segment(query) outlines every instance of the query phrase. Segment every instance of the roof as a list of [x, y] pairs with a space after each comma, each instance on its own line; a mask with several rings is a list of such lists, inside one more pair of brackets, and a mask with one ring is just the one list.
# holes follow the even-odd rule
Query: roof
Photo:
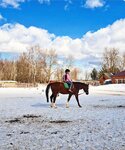
[[105, 74], [108, 78], [112, 78], [110, 77], [114, 74], [110, 73], [104, 73], [104, 76]]
[[116, 74], [111, 77], [113, 77], [118, 76], [116, 77], [121, 76], [125, 76], [125, 69], [124, 71], [117, 73]]

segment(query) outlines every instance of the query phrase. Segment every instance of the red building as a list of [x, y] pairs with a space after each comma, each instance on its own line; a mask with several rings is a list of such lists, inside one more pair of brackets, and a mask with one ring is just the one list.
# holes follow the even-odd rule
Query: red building
[[116, 74], [112, 76], [112, 83], [125, 83], [125, 69], [124, 71], [117, 73]]
[[109, 73], [105, 73], [100, 77], [99, 81], [101, 85], [103, 85], [106, 79], [107, 80], [112, 78], [110, 77], [114, 74]]

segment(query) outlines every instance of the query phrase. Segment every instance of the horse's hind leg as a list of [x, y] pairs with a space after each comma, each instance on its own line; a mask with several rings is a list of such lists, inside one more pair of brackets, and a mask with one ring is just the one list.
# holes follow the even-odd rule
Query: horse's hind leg
[[56, 100], [57, 94], [53, 95], [54, 99], [53, 97], [53, 103], [52, 104], [53, 106], [51, 107], [57, 108], [55, 104]]
[[72, 95], [73, 94], [69, 94], [68, 99], [66, 104], [66, 108], [69, 108], [69, 102]]
[[50, 106], [53, 107], [53, 99], [54, 95], [53, 94], [50, 96], [51, 104]]
[[54, 95], [52, 94], [50, 97], [51, 104], [53, 101]]

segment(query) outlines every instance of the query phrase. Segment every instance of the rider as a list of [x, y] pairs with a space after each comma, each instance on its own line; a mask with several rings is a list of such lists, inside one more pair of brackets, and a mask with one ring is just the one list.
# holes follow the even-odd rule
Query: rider
[[70, 71], [71, 70], [67, 69], [66, 68], [65, 73], [63, 76], [63, 82], [66, 82], [69, 86], [69, 91], [72, 92], [71, 87], [72, 89], [72, 84], [73, 84], [71, 79], [70, 76]]

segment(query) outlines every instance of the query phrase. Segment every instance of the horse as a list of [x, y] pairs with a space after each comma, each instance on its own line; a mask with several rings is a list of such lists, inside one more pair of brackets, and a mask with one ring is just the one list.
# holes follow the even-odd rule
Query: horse
[[83, 90], [86, 94], [87, 96], [89, 93], [89, 85], [81, 82], [73, 82], [72, 91], [71, 93], [68, 88], [67, 90], [64, 86], [64, 82], [52, 82], [54, 83], [49, 83], [47, 86], [45, 91], [47, 102], [49, 102], [49, 93], [48, 95], [50, 87], [51, 87], [51, 89], [52, 93], [50, 97], [51, 103], [51, 107], [57, 108], [56, 107], [55, 103], [56, 101], [56, 97], [57, 97], [59, 93], [64, 94], [69, 94], [66, 105], [67, 109], [69, 106], [69, 104], [70, 98], [73, 96], [71, 95], [75, 95], [76, 100], [79, 107], [82, 107], [79, 102], [79, 97], [78, 99], [79, 93], [78, 95], [79, 91], [79, 90], [83, 89]]

